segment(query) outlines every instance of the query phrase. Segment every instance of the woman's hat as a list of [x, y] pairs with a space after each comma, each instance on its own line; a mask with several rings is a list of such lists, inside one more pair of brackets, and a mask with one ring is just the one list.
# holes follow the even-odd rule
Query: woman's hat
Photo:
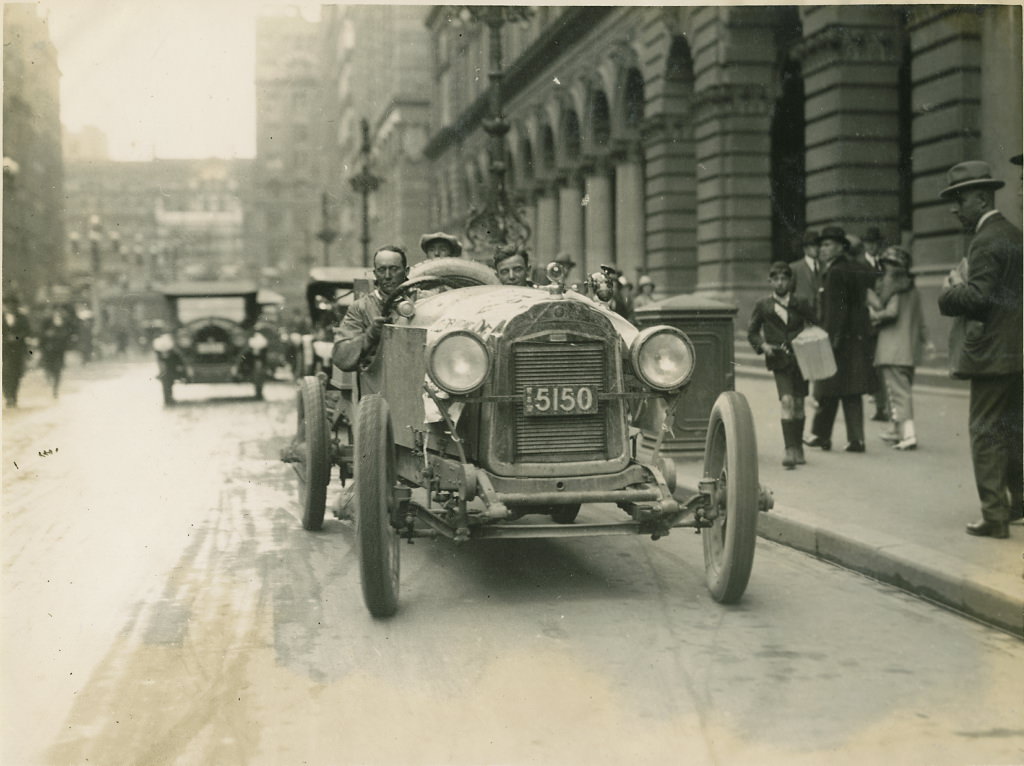
[[643, 275], [639, 277], [638, 284], [639, 287], [642, 287], [646, 285], [654, 285], [653, 279], [647, 275]]
[[881, 263], [889, 263], [905, 270], [909, 270], [911, 265], [911, 258], [910, 253], [903, 248], [898, 246], [889, 246], [883, 253], [880, 258]]
[[435, 232], [422, 235], [420, 242], [421, 249], [426, 253], [426, 248], [429, 243], [436, 240], [441, 240], [447, 242], [455, 251], [455, 255], [460, 255], [463, 248], [461, 241], [455, 236], [442, 232]]
[[992, 177], [990, 165], [986, 162], [978, 160], [962, 162], [953, 166], [947, 173], [947, 187], [940, 192], [940, 198], [949, 198], [966, 189], [979, 188], [997, 189], [1005, 186], [1004, 182]]

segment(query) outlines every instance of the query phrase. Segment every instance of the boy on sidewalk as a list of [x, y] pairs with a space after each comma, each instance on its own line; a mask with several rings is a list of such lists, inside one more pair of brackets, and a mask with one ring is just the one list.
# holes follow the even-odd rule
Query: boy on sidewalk
[[928, 339], [919, 296], [910, 273], [911, 258], [909, 252], [897, 245], [886, 249], [880, 259], [884, 272], [877, 285], [877, 293], [868, 291], [869, 313], [872, 323], [878, 330], [874, 364], [880, 375], [889, 403], [890, 429], [880, 435], [882, 439], [893, 444], [894, 448], [901, 451], [915, 449], [917, 445], [913, 416], [912, 388], [915, 368], [921, 363]]
[[813, 316], [813, 309], [806, 301], [792, 294], [793, 280], [791, 267], [786, 262], [776, 261], [770, 268], [768, 279], [774, 294], [755, 303], [748, 330], [748, 339], [756, 354], [765, 354], [766, 368], [773, 372], [781, 407], [781, 424], [786, 452], [782, 463], [788, 470], [806, 462], [801, 445], [804, 423], [804, 399], [808, 392], [808, 383], [803, 377], [794, 356], [791, 343]]

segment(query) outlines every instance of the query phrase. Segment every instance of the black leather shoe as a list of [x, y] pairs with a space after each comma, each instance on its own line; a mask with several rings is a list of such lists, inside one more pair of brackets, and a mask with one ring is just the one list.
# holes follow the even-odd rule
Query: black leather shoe
[[811, 447], [818, 447], [825, 451], [829, 451], [831, 448], [831, 441], [822, 439], [815, 435], [807, 439], [804, 439], [804, 444]]
[[845, 449], [846, 452], [861, 453], [865, 452], [866, 450], [864, 442], [860, 441], [853, 441], [848, 444]]
[[994, 521], [983, 519], [976, 522], [966, 524], [966, 531], [969, 535], [978, 536], [986, 536], [998, 539], [1005, 539], [1009, 537], [1008, 522], [1002, 521]]

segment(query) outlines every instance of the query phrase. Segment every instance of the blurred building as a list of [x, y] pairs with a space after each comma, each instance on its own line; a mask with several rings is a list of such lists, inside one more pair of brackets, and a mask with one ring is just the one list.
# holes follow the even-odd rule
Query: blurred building
[[3, 7], [3, 289], [16, 291], [25, 302], [45, 298], [48, 286], [59, 283], [64, 276], [63, 176], [59, 92], [60, 73], [56, 51], [50, 39], [48, 27], [34, 3], [6, 3]]
[[63, 129], [63, 153], [65, 162], [80, 161], [100, 161], [109, 159], [107, 135], [97, 127], [89, 125], [77, 131]]
[[307, 271], [319, 249], [315, 234], [320, 229], [320, 191], [315, 180], [322, 153], [314, 141], [314, 116], [319, 110], [320, 80], [317, 50], [319, 24], [302, 17], [296, 9], [256, 19], [256, 158], [253, 167], [253, 225], [256, 261], [271, 275]]
[[215, 159], [193, 160], [161, 159], [137, 162], [101, 161], [69, 161], [66, 166], [66, 216], [68, 231], [66, 246], [71, 275], [79, 286], [98, 276], [105, 291], [145, 290], [158, 283], [180, 279], [210, 279], [258, 276], [259, 264], [248, 257], [254, 243], [245, 210], [250, 206], [246, 191], [251, 185], [252, 159]]
[[[933, 332], [942, 337], [934, 301], [943, 274], [963, 256], [966, 239], [938, 195], [949, 166], [966, 158], [986, 159], [1010, 185], [997, 200], [1010, 219], [1020, 225], [1020, 201], [1011, 197], [1018, 175], [1007, 159], [1022, 150], [1021, 6], [883, 5], [820, 6], [535, 7], [528, 23], [507, 23], [503, 29], [505, 113], [512, 126], [508, 138], [509, 185], [531, 221], [533, 260], [543, 262], [566, 249], [591, 272], [601, 263], [616, 263], [632, 280], [647, 272], [669, 293], [695, 292], [739, 302], [742, 316], [766, 289], [765, 274], [771, 260], [797, 258], [802, 230], [836, 224], [857, 235], [876, 225], [890, 242], [910, 241]], [[487, 29], [458, 6], [435, 6], [427, 18], [432, 77], [429, 204], [431, 225], [460, 232], [470, 205], [482, 202], [487, 180], [486, 138]]]
[[369, 254], [385, 243], [405, 245], [412, 261], [422, 258], [418, 245], [421, 234], [438, 229], [438, 220], [432, 216], [428, 203], [431, 197], [429, 164], [422, 153], [430, 131], [430, 100], [432, 89], [432, 53], [425, 23], [430, 6], [334, 5], [321, 7], [321, 58], [324, 113], [321, 120], [325, 161], [319, 165], [321, 189], [327, 192], [332, 214], [331, 224], [340, 233], [333, 249], [337, 254], [336, 264], [362, 264], [362, 196], [353, 189], [351, 178], [363, 170], [361, 120], [368, 121], [371, 150], [368, 170], [382, 181], [369, 197]]

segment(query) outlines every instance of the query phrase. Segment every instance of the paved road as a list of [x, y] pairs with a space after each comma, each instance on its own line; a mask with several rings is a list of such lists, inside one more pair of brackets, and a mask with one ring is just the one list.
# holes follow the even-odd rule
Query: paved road
[[761, 540], [748, 594], [737, 608], [715, 605], [704, 588], [699, 538], [681, 530], [656, 543], [644, 538], [481, 542], [459, 548], [442, 541], [403, 547], [402, 607], [396, 619], [374, 622], [362, 607], [351, 525], [330, 518], [319, 535], [300, 530], [292, 474], [275, 458], [294, 427], [290, 383], [271, 386], [266, 403], [252, 401], [247, 386], [198, 386], [182, 391], [180, 406], [164, 410], [149, 364], [107, 364], [71, 372], [65, 392], [57, 403], [29, 389], [22, 409], [4, 414], [2, 764], [129, 763], [223, 764], [448, 763], [1003, 763], [1024, 761], [1021, 689], [1024, 643], [879, 584]]

